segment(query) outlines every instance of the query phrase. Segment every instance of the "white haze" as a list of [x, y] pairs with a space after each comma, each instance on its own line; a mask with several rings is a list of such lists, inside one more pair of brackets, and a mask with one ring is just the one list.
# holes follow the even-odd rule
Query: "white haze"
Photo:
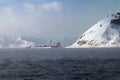
[[19, 6], [5, 6], [0, 8], [0, 35], [11, 36], [20, 36], [37, 37], [50, 37], [57, 36], [57, 35], [61, 36], [65, 33], [66, 35], [67, 29], [66, 30], [62, 29], [70, 25], [69, 24], [71, 23], [71, 19], [67, 18], [64, 18], [63, 14], [63, 10], [67, 10], [61, 2], [53, 1], [55, 2], [40, 4], [36, 4], [36, 5], [32, 3], [25, 3]]
[[[75, 1], [71, 0], [67, 2], [66, 1], [68, 0], [52, 0], [52, 2], [48, 2], [39, 3], [39, 1], [43, 1], [41, 0], [38, 1], [38, 3], [34, 3], [34, 0], [30, 1], [32, 2], [28, 1], [27, 2], [21, 1], [18, 5], [14, 3], [14, 0], [13, 3], [13, 5], [8, 4], [0, 5], [0, 35], [7, 36], [16, 36], [33, 37], [42, 38], [40, 37], [47, 38], [55, 38], [74, 37], [79, 37], [80, 33], [81, 34], [97, 21], [103, 18], [106, 14], [113, 13], [119, 10], [119, 2], [114, 2], [102, 1], [87, 2], [83, 3], [79, 0]], [[12, 2], [12, 1], [9, 0], [8, 2]], [[114, 7], [112, 6], [114, 3]], [[72, 1], [74, 2], [71, 2]]]

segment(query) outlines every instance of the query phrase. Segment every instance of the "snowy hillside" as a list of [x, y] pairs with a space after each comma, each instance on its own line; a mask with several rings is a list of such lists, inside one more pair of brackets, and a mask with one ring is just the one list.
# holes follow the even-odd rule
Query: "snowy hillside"
[[34, 43], [24, 40], [20, 37], [7, 37], [3, 36], [5, 37], [1, 36], [0, 37], [0, 48], [25, 48], [30, 46], [34, 46]]
[[113, 14], [108, 16], [102, 20], [98, 22], [89, 29], [84, 33], [82, 35], [73, 45], [69, 46], [71, 48], [88, 47], [120, 47], [120, 13], [115, 13], [117, 14]]

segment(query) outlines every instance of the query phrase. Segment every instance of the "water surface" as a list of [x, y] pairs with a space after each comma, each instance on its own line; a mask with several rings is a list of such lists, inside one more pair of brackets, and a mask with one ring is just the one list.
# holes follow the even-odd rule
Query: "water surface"
[[0, 80], [120, 80], [120, 49], [118, 48], [89, 48], [71, 49], [59, 49], [52, 48], [54, 49], [0, 49]]

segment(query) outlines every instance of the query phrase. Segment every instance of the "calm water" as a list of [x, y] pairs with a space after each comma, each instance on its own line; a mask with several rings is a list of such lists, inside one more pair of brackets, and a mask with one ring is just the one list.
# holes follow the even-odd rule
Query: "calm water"
[[0, 80], [120, 80], [120, 48], [85, 48], [83, 49], [0, 49]]

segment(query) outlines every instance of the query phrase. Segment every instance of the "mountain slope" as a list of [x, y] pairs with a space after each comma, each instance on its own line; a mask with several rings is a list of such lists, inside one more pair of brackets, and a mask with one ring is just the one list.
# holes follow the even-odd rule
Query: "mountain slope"
[[25, 48], [30, 46], [34, 46], [34, 43], [33, 43], [29, 41], [24, 40], [20, 37], [10, 37], [0, 36], [0, 48]]
[[98, 22], [89, 29], [84, 33], [82, 35], [73, 45], [69, 46], [71, 48], [88, 47], [120, 47], [120, 13], [115, 13], [117, 14], [113, 14], [109, 16], [108, 16], [102, 20]]

